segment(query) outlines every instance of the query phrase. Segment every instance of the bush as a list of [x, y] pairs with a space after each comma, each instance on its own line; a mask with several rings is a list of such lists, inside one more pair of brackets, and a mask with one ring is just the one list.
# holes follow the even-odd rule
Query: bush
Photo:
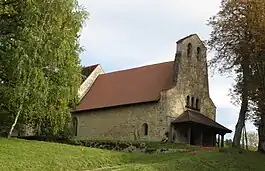
[[72, 139], [66, 136], [61, 136], [63, 135], [59, 136], [29, 136], [17, 137], [19, 138], [29, 140], [33, 140], [50, 142], [54, 142], [68, 144], [73, 145], [84, 146], [93, 148], [97, 148], [111, 150], [116, 150], [121, 151], [129, 147], [133, 147], [142, 149], [146, 147], [146, 144], [142, 142], [130, 142], [122, 141], [104, 140], [86, 140]]
[[[127, 152], [131, 152], [152, 153], [163, 153], [176, 152], [180, 150], [174, 150], [173, 146], [174, 147], [178, 145], [174, 144], [167, 144], [163, 143], [163, 145], [157, 142], [131, 141], [108, 140], [101, 140], [81, 139], [74, 139], [69, 138], [66, 136], [28, 136], [26, 137], [18, 137], [20, 138], [29, 140], [33, 140], [50, 142], [54, 142], [67, 144], [72, 145], [83, 146], [92, 148], [96, 148], [110, 150], [114, 150]], [[181, 150], [185, 150], [187, 147], [183, 145], [180, 146], [184, 148]]]
[[146, 153], [154, 153], [158, 150], [155, 148], [147, 148], [146, 151]]
[[19, 136], [21, 137], [17, 137], [21, 139], [32, 140], [40, 141], [53, 142], [64, 143], [68, 143], [69, 141], [69, 139], [64, 137], [54, 136]]

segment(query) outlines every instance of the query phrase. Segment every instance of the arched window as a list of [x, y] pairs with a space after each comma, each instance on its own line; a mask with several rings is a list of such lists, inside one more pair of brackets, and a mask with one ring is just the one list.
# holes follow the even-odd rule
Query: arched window
[[199, 99], [196, 99], [196, 104], [195, 102], [196, 107], [195, 105], [196, 109], [199, 109]]
[[149, 135], [148, 134], [148, 125], [149, 124], [146, 123], [142, 124], [142, 134], [145, 136]]
[[78, 125], [78, 121], [76, 117], [74, 117], [72, 121], [73, 125], [73, 132], [74, 136], [77, 136]]
[[187, 54], [188, 58], [191, 58], [192, 54], [192, 45], [193, 44], [189, 43], [187, 49]]
[[190, 96], [187, 96], [186, 101], [186, 106], [189, 106], [190, 104]]
[[194, 97], [192, 97], [191, 100], [191, 107], [194, 107]]
[[200, 59], [201, 51], [200, 47], [197, 47], [197, 59], [199, 60]]

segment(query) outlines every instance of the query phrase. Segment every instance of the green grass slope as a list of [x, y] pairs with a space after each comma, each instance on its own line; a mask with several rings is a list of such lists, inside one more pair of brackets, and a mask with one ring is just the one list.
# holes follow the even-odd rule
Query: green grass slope
[[5, 139], [0, 139], [0, 170], [23, 170], [46, 171], [75, 170], [99, 170], [107, 171], [114, 170], [134, 171], [138, 170], [145, 171], [174, 171], [181, 170], [186, 171], [197, 170], [201, 171], [208, 170], [256, 170], [265, 170], [265, 156], [261, 154], [253, 152], [244, 152], [241, 154], [234, 150], [230, 150], [226, 152], [210, 151], [205, 151], [201, 150], [197, 152], [162, 154], [140, 154], [124, 153], [90, 148], [66, 145], [62, 144], [20, 140], [13, 139], [9, 140]]

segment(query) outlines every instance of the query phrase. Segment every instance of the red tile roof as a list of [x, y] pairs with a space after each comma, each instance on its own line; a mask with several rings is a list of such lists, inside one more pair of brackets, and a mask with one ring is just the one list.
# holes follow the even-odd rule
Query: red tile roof
[[96, 80], [90, 89], [81, 101], [75, 110], [75, 111], [79, 111], [95, 109], [117, 106], [131, 104], [156, 101], [160, 100], [160, 95], [161, 91], [166, 90], [171, 88], [173, 84], [173, 67], [174, 61], [145, 66], [131, 69], [108, 73], [100, 75]]
[[172, 123], [186, 123], [190, 122], [197, 123], [209, 126], [222, 131], [223, 132], [227, 133], [231, 133], [232, 131], [223, 126], [211, 119], [207, 117], [199, 112], [195, 111], [187, 110], [185, 112], [175, 119]]

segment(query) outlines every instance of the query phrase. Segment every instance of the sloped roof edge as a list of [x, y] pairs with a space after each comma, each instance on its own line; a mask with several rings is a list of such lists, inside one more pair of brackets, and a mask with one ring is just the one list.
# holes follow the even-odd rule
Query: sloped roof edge
[[190, 110], [187, 110], [182, 113], [184, 114], [182, 114], [173, 121], [171, 122], [174, 123], [179, 123], [192, 122], [201, 124], [216, 128], [223, 131], [227, 133], [231, 133], [232, 131], [229, 129], [220, 124], [204, 115], [199, 112]]

